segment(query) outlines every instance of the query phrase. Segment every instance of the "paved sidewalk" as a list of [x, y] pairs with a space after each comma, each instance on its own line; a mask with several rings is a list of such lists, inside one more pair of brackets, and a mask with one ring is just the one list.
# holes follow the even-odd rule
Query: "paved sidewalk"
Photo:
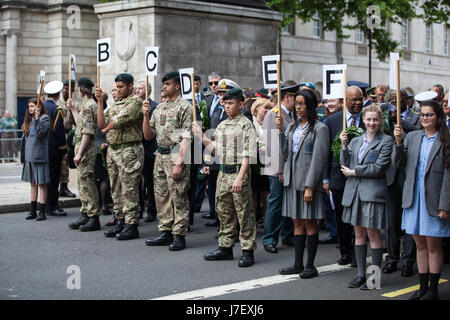
[[[21, 181], [22, 169], [23, 165], [19, 162], [14, 162], [10, 163], [0, 163], [0, 214], [2, 213], [23, 212], [29, 210], [30, 206], [30, 184]], [[80, 201], [78, 197], [77, 180], [77, 174], [75, 169], [70, 169], [69, 182], [69, 188], [73, 193], [77, 195], [77, 198], [69, 198], [59, 197], [60, 209], [80, 206]]]

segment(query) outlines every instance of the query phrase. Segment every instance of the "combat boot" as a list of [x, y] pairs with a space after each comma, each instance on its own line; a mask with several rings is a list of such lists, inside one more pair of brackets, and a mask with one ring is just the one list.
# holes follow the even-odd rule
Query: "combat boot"
[[60, 186], [60, 188], [59, 195], [63, 197], [75, 198], [76, 196], [75, 194], [70, 191], [65, 183], [61, 183]]
[[254, 251], [252, 250], [242, 250], [243, 255], [242, 256], [239, 261], [239, 267], [248, 267], [253, 265], [254, 263], [254, 254], [253, 256]]
[[92, 217], [90, 217], [86, 223], [80, 226], [80, 231], [96, 231], [101, 229], [100, 221], [99, 220], [99, 216], [95, 215]]
[[74, 230], [79, 229], [79, 227], [83, 225], [88, 222], [89, 219], [85, 213], [82, 213], [79, 219], [74, 222], [73, 222], [69, 224], [69, 228], [70, 228]]
[[169, 250], [172, 251], [178, 251], [182, 250], [186, 248], [185, 236], [179, 235], [175, 235], [174, 241], [169, 245]]
[[153, 239], [150, 239], [146, 240], [146, 245], [149, 246], [157, 246], [170, 245], [173, 241], [174, 240], [173, 235], [171, 231], [163, 231], [159, 236]]
[[106, 231], [104, 234], [107, 237], [114, 237], [122, 231], [124, 227], [124, 219], [117, 219], [117, 223], [115, 227]]
[[204, 254], [204, 259], [208, 261], [227, 260], [233, 260], [233, 248], [229, 248], [221, 247], [219, 246], [215, 251], [207, 253]]
[[121, 233], [116, 234], [115, 238], [118, 240], [129, 240], [139, 238], [139, 231], [137, 225], [138, 224], [125, 224], [123, 229]]
[[46, 220], [46, 216], [44, 212], [45, 211], [40, 211], [35, 221], [41, 221]]

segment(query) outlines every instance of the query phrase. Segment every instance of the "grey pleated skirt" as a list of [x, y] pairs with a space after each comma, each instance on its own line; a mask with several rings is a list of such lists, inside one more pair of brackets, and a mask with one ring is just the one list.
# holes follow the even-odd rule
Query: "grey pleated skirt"
[[354, 196], [353, 201], [351, 206], [343, 208], [343, 212], [342, 221], [350, 224], [354, 226], [359, 226], [367, 228], [380, 229], [387, 229], [388, 220], [388, 216], [386, 204], [381, 202], [365, 202], [360, 200], [359, 193], [358, 189]]
[[[304, 202], [304, 192], [296, 190], [292, 182], [291, 184], [287, 187], [284, 187], [283, 195], [282, 210], [282, 216], [289, 217], [293, 219], [325, 219], [324, 214], [323, 197], [320, 192], [313, 191], [313, 197], [311, 202]], [[291, 165], [291, 173], [295, 173], [293, 168]], [[292, 181], [292, 175], [290, 180]]]
[[25, 161], [23, 168], [21, 180], [27, 182], [38, 184], [46, 184], [50, 182], [50, 176], [49, 163], [43, 163], [31, 162]]

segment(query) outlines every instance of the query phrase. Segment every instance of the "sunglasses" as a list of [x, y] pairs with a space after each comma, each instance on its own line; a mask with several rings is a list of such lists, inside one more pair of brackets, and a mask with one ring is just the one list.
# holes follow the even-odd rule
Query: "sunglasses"
[[420, 118], [424, 118], [426, 119], [431, 118], [436, 114], [432, 113], [428, 113], [426, 114], [420, 113]]
[[211, 86], [214, 84], [214, 85], [218, 85], [219, 83], [219, 81], [212, 81], [207, 83]]

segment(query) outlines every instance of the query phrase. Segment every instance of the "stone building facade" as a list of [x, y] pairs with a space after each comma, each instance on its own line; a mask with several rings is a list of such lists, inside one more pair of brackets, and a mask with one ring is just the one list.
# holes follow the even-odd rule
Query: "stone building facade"
[[93, 4], [99, 1], [85, 0], [76, 1], [79, 12], [79, 22], [77, 18], [78, 11], [67, 10], [75, 2], [64, 0], [41, 0], [25, 1], [5, 0], [0, 2], [0, 23], [1, 27], [0, 48], [0, 111], [7, 109], [15, 116], [23, 116], [24, 104], [29, 97], [36, 96], [36, 92], [40, 70], [46, 71], [45, 83], [56, 79], [63, 80], [68, 79], [68, 54], [74, 54], [77, 59], [77, 75], [95, 78], [96, 70], [96, 55], [95, 42], [98, 38], [99, 28], [98, 19], [93, 10]]

